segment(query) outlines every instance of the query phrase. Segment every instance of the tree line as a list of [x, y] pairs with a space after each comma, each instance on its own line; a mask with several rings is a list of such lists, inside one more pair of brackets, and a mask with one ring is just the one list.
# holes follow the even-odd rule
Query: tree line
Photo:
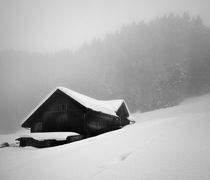
[[99, 97], [109, 98], [124, 97], [133, 110], [147, 111], [177, 105], [185, 98], [204, 94], [210, 92], [210, 28], [204, 25], [200, 17], [191, 17], [185, 12], [182, 16], [172, 14], [157, 18], [149, 23], [139, 22], [124, 27], [118, 32], [107, 35], [104, 40], [94, 40], [90, 45], [85, 45], [74, 54], [81, 63], [87, 59], [90, 64], [90, 71], [88, 72], [94, 82], [87, 86], [93, 94]]

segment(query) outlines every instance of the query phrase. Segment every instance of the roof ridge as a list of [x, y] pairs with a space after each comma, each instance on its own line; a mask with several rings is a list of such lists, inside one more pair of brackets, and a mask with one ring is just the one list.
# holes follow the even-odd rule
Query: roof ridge
[[[123, 99], [111, 100], [98, 100], [94, 98], [88, 96], [77, 92], [69, 89], [65, 87], [59, 86], [52, 91], [36, 106], [24, 119], [21, 123], [22, 126], [26, 120], [31, 116], [32, 116], [37, 109], [58, 90], [59, 90], [73, 99], [85, 107], [93, 110], [94, 111], [100, 112], [114, 116], [118, 116], [116, 113], [120, 106], [123, 103], [125, 103], [127, 109], [128, 109], [127, 106], [124, 100]], [[121, 103], [119, 101], [123, 102]], [[128, 111], [129, 113], [129, 110]]]

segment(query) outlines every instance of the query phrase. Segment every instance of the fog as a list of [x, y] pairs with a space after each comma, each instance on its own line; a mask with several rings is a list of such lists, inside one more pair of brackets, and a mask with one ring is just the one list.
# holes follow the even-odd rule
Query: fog
[[154, 0], [58, 0], [43, 0], [0, 0], [0, 50], [10, 49], [31, 51], [34, 52], [53, 52], [65, 49], [76, 49], [81, 46], [84, 42], [90, 42], [95, 37], [103, 38], [106, 33], [118, 30], [124, 25], [134, 22], [138, 22], [142, 20], [148, 21], [164, 14], [173, 12], [178, 13], [188, 12], [192, 15], [200, 15], [206, 24], [210, 25], [210, 15], [209, 8], [210, 2], [207, 0], [161, 0], [158, 1]]
[[210, 29], [209, 2], [205, 0], [199, 1], [182, 0], [177, 1], [163, 0], [158, 1], [152, 0], [83, 0], [56, 1], [52, 0], [21, 0], [17, 1], [7, 0], [0, 0], [0, 91], [0, 133], [14, 132], [20, 128], [20, 123], [29, 112], [51, 91], [57, 86], [64, 86], [98, 99], [111, 99], [124, 98], [132, 112], [139, 111], [144, 112], [176, 105], [189, 96], [196, 96], [210, 92]]

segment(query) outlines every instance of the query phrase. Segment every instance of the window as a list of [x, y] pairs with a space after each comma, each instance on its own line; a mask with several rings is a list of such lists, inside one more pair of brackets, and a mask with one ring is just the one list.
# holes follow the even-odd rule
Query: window
[[61, 112], [67, 112], [67, 104], [62, 104], [58, 105], [58, 111]]

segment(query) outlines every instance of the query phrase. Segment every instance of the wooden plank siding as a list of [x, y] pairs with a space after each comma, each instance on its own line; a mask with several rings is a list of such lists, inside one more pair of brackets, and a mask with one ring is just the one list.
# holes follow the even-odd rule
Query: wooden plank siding
[[87, 137], [96, 135], [110, 131], [118, 129], [124, 125], [128, 124], [129, 121], [125, 122], [127, 114], [123, 114], [123, 106], [118, 113], [120, 117], [118, 117], [103, 113], [94, 111], [83, 106], [73, 99], [65, 94], [58, 90], [30, 117], [31, 127], [31, 132], [76, 132], [83, 135], [87, 136]]
[[83, 126], [84, 114], [86, 112], [86, 108], [81, 105], [73, 99], [59, 91], [57, 91], [40, 107], [36, 113], [31, 121], [33, 122], [31, 126], [31, 132], [61, 132], [67, 131], [81, 133], [84, 131], [80, 128]]

